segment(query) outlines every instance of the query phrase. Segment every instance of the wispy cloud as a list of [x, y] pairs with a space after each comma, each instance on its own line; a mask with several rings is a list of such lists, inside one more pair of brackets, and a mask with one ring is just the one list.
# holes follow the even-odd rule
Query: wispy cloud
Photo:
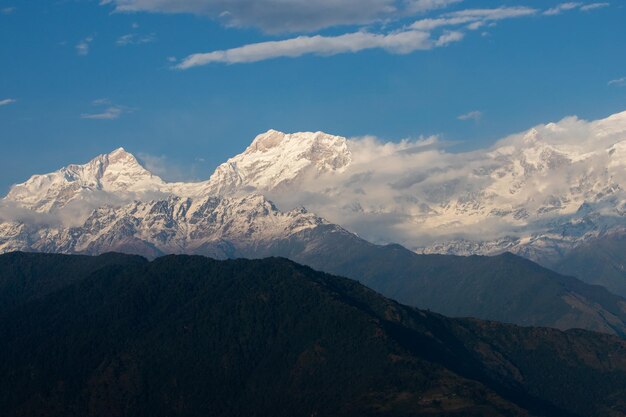
[[572, 10], [578, 8], [582, 6], [582, 3], [578, 2], [565, 2], [567, 3], [562, 3], [552, 8], [546, 10], [543, 14], [546, 15], [557, 15], [563, 13], [561, 12]]
[[530, 16], [538, 13], [537, 9], [526, 7], [501, 7], [493, 9], [468, 9], [444, 14], [437, 18], [429, 18], [418, 20], [411, 25], [411, 28], [418, 30], [431, 31], [443, 27], [456, 26], [469, 24], [469, 29], [474, 30], [487, 23], [508, 19]]
[[444, 16], [454, 18], [467, 18], [475, 20], [480, 20], [493, 21], [500, 20], [523, 17], [535, 14], [537, 13], [537, 9], [526, 7], [498, 7], [500, 8], [484, 9], [471, 9], [461, 10], [445, 14]]
[[16, 11], [16, 7], [12, 7], [12, 6], [10, 7], [6, 7], [0, 8], [0, 14], [8, 15], [13, 13]]
[[111, 106], [102, 111], [98, 113], [85, 113], [81, 114], [81, 118], [85, 119], [104, 120], [113, 120], [119, 118], [123, 112], [122, 108], [114, 106]]
[[88, 36], [79, 42], [75, 47], [78, 55], [83, 56], [85, 56], [89, 54], [90, 50], [90, 45], [92, 42], [94, 38], [93, 36]]
[[467, 113], [458, 116], [457, 118], [458, 120], [467, 121], [469, 120], [478, 121], [482, 118], [483, 114], [481, 111], [475, 110], [476, 111], [471, 111]]
[[138, 45], [155, 42], [157, 38], [155, 33], [145, 34], [130, 33], [119, 37], [116, 42], [117, 46]]
[[7, 98], [5, 99], [0, 99], [0, 106], [5, 106], [16, 102], [16, 100], [11, 98]]
[[101, 98], [92, 101], [92, 106], [102, 108], [98, 111], [88, 113], [84, 113], [79, 116], [83, 119], [100, 120], [114, 120], [119, 119], [122, 115], [126, 113], [131, 113], [135, 109], [125, 106], [113, 104], [108, 98]]
[[111, 102], [110, 99], [106, 98], [101, 98], [93, 100], [91, 104], [94, 106], [108, 105], [112, 103]]
[[380, 34], [365, 32], [357, 32], [336, 36], [301, 36], [287, 40], [256, 43], [232, 49], [191, 55], [185, 58], [176, 68], [183, 69], [214, 63], [247, 63], [282, 57], [297, 57], [307, 54], [313, 54], [329, 56], [344, 53], [353, 53], [369, 49], [383, 49], [393, 53], [404, 54], [419, 50], [426, 50], [443, 46], [462, 39], [463, 34], [459, 32], [448, 32], [433, 40], [427, 32], [412, 30], [407, 30], [388, 34]]
[[589, 11], [601, 8], [609, 7], [611, 3], [605, 2], [602, 2], [598, 3], [593, 3], [581, 6], [580, 9], [582, 11]]
[[393, 20], [446, 7], [463, 0], [314, 0], [218, 0], [210, 1], [188, 0], [100, 0], [101, 5], [113, 5], [117, 12], [189, 13], [207, 16], [220, 21], [226, 26], [237, 27], [257, 27], [268, 33], [301, 32], [309, 32], [330, 27], [344, 25], [360, 25]]
[[626, 77], [622, 77], [620, 78], [614, 79], [609, 81], [608, 84], [610, 86], [617, 86], [622, 87], [626, 86]]

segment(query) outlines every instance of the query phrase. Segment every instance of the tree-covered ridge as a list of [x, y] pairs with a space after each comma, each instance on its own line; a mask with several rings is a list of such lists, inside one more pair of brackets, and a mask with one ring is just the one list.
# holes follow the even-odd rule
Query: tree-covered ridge
[[[400, 305], [351, 280], [320, 273], [283, 259], [217, 261], [202, 257], [168, 256], [151, 262], [122, 255], [107, 255], [93, 258], [14, 253], [0, 256], [1, 296], [17, 287], [13, 281], [29, 278], [30, 295], [0, 310], [0, 408], [6, 416], [405, 416], [622, 416], [626, 411], [626, 341], [592, 332], [526, 328], [468, 319], [452, 319]], [[40, 292], [39, 281], [56, 283]]]

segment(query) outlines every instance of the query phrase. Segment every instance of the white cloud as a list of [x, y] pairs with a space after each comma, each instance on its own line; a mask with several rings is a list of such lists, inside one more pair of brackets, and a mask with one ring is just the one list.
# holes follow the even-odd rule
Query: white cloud
[[116, 105], [111, 102], [108, 98], [102, 98], [91, 101], [92, 106], [97, 107], [101, 107], [101, 110], [94, 112], [84, 113], [79, 116], [83, 119], [98, 120], [115, 120], [120, 118], [124, 114], [133, 112], [135, 109], [126, 106]]
[[113, 120], [119, 118], [123, 112], [122, 108], [113, 106], [111, 106], [98, 113], [85, 113], [81, 114], [81, 118], [85, 119], [104, 120]]
[[111, 104], [111, 103], [110, 99], [106, 98], [101, 98], [93, 100], [91, 104], [94, 106], [106, 105]]
[[293, 32], [308, 32], [340, 25], [360, 25], [395, 19], [446, 7], [463, 0], [293, 0], [283, 0], [100, 0], [101, 5], [112, 4], [117, 12], [190, 13], [207, 16], [222, 21], [226, 26], [243, 27], [257, 27], [268, 33]]
[[609, 7], [611, 3], [606, 2], [603, 2], [599, 3], [593, 3], [585, 5], [584, 5], [579, 9], [582, 11], [588, 11], [595, 10], [601, 8]]
[[621, 78], [610, 80], [608, 83], [609, 86], [617, 86], [621, 87], [626, 86], [626, 77], [621, 77]]
[[90, 45], [92, 42], [94, 38], [93, 36], [88, 36], [79, 42], [75, 47], [78, 55], [84, 56], [88, 55], [88, 54], [90, 50]]
[[353, 53], [369, 49], [383, 49], [391, 53], [406, 54], [418, 50], [425, 50], [443, 46], [462, 39], [463, 35], [458, 32], [446, 32], [436, 39], [432, 39], [427, 32], [412, 30], [407, 30], [386, 34], [380, 34], [365, 32], [357, 32], [334, 36], [300, 36], [295, 38], [279, 41], [261, 42], [227, 50], [195, 54], [186, 57], [176, 68], [183, 69], [214, 63], [247, 63], [282, 57], [297, 57], [307, 54], [314, 54], [327, 56], [343, 53]]
[[471, 111], [467, 113], [460, 115], [457, 117], [459, 120], [466, 121], [471, 120], [475, 121], [479, 121], [482, 118], [483, 114], [481, 111], [475, 110], [476, 111]]
[[138, 45], [155, 42], [157, 38], [155, 33], [148, 34], [144, 34], [131, 33], [120, 36], [116, 41], [117, 46]]
[[410, 26], [412, 29], [426, 31], [431, 31], [438, 28], [448, 26], [454, 26], [471, 22], [472, 18], [462, 17], [449, 18], [432, 18], [422, 19], [415, 22]]
[[508, 19], [519, 18], [533, 15], [537, 13], [537, 9], [525, 7], [502, 7], [491, 9], [470, 9], [462, 10], [445, 14], [437, 18], [430, 18], [418, 20], [411, 25], [412, 29], [430, 31], [441, 27], [456, 26], [465, 24], [469, 24], [468, 28], [471, 30], [477, 29], [483, 25], [492, 22]]
[[476, 20], [494, 21], [529, 16], [537, 13], [537, 9], [526, 7], [498, 7], [500, 8], [484, 9], [468, 9], [447, 13], [445, 16], [449, 18], [466, 18]]
[[4, 106], [15, 103], [16, 101], [17, 100], [10, 98], [6, 98], [8, 99], [0, 99], [0, 106]]
[[16, 7], [13, 7], [12, 6], [8, 7], [0, 8], [0, 13], [6, 15], [8, 15], [13, 13], [16, 11]]
[[582, 7], [582, 3], [578, 2], [565, 2], [567, 3], [562, 3], [554, 7], [547, 10], [542, 14], [547, 15], [556, 15], [560, 14], [565, 11], [573, 10], [574, 9]]

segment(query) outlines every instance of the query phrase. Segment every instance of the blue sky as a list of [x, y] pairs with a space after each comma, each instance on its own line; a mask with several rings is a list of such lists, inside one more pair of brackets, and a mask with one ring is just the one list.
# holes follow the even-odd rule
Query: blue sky
[[425, 0], [77, 0], [40, 1], [0, 0], [0, 192], [36, 173], [48, 172], [72, 162], [84, 162], [121, 145], [162, 170], [167, 179], [205, 179], [216, 165], [245, 148], [255, 135], [271, 128], [286, 131], [320, 130], [345, 136], [374, 135], [390, 141], [436, 134], [459, 150], [481, 148], [506, 135], [570, 115], [594, 120], [626, 109], [626, 10], [621, 1], [603, 2]]

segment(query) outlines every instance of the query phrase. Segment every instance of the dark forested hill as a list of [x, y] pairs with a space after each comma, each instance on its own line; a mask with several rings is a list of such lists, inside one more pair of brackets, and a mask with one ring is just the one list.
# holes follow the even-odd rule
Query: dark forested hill
[[435, 311], [450, 316], [468, 316], [523, 325], [555, 327], [561, 329], [580, 328], [626, 336], [626, 300], [597, 285], [593, 285], [551, 271], [523, 258], [508, 253], [491, 257], [481, 256], [419, 255], [399, 245], [380, 246], [365, 241], [352, 234], [340, 231], [330, 226], [304, 232], [285, 242], [276, 242], [275, 246], [263, 248], [255, 255], [260, 257], [276, 253], [319, 270], [355, 279], [386, 296], [412, 306]]
[[452, 319], [400, 305], [350, 280], [327, 275], [283, 259], [217, 261], [202, 257], [167, 256], [148, 263], [140, 258], [112, 254], [93, 258], [12, 253], [0, 256], [1, 298], [6, 301], [28, 279], [28, 294], [0, 309], [0, 408], [3, 416], [481, 416], [623, 416], [626, 412], [626, 342], [616, 337], [589, 332], [520, 327], [467, 319]]

